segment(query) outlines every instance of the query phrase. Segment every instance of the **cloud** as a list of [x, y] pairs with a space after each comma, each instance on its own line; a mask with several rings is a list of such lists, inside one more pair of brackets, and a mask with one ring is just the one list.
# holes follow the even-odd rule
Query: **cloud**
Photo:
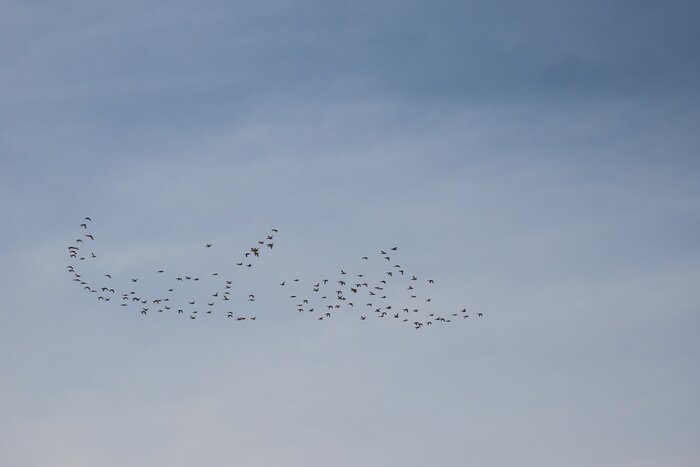
[[[685, 3], [624, 5], [619, 2], [456, 3], [384, 2], [337, 3], [309, 2], [126, 4], [71, 2], [58, 7], [3, 4], [0, 134], [0, 260], [2, 374], [9, 375], [0, 386], [0, 461], [13, 465], [231, 465], [408, 465], [676, 465], [696, 459], [696, 310], [698, 269], [697, 64], [692, 58], [697, 8]], [[145, 276], [157, 268], [228, 272], [260, 298], [257, 323], [143, 317], [104, 308], [73, 288], [65, 273], [65, 250], [85, 214], [94, 217], [101, 269]], [[349, 315], [322, 322], [299, 315], [276, 284], [288, 277], [321, 278], [386, 245], [399, 245], [402, 264], [437, 282], [436, 307], [485, 311], [486, 317], [420, 331], [377, 320], [368, 325]], [[273, 256], [249, 276], [238, 275], [228, 256], [274, 225], [281, 230]], [[223, 255], [204, 256], [203, 243], [212, 241]]]

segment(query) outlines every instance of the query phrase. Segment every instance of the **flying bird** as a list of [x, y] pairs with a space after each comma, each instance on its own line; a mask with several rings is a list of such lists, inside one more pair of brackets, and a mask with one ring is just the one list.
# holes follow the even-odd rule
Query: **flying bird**
[[[431, 312], [434, 306], [430, 297], [420, 297], [425, 308], [401, 308], [400, 303], [408, 298], [415, 299], [422, 294], [414, 292], [414, 287], [397, 280], [407, 276], [412, 281], [417, 281], [420, 275], [406, 273], [400, 264], [394, 264], [391, 271], [385, 271], [384, 280], [380, 280], [382, 271], [371, 271], [372, 263], [363, 263], [371, 269], [355, 272], [357, 278], [373, 278], [373, 282], [358, 283], [330, 278], [318, 280], [311, 288], [314, 293], [307, 298], [299, 299], [296, 309], [301, 312], [313, 313], [314, 309], [325, 306], [328, 311], [320, 316], [316, 315], [318, 319], [330, 318], [330, 313], [332, 309], [346, 310], [349, 314], [354, 307], [354, 302], [362, 303], [362, 298], [351, 301], [343, 293], [356, 294], [359, 298], [364, 293], [369, 295], [377, 303], [369, 303], [365, 305], [371, 309], [375, 308], [378, 317], [393, 317], [399, 322], [410, 322], [409, 318], [400, 316], [400, 312], [388, 311], [393, 309], [417, 314], [413, 323], [416, 329], [438, 322], [447, 324], [451, 322], [450, 317], [462, 316], [465, 320], [469, 315], [464, 307], [460, 313], [448, 313], [443, 317]], [[119, 305], [123, 307], [127, 306], [129, 301], [144, 303], [163, 304], [161, 308], [152, 311], [160, 313], [176, 309], [179, 314], [184, 314], [183, 305], [177, 306], [180, 299], [174, 292], [174, 288], [165, 286], [167, 293], [165, 298], [159, 298], [147, 289], [140, 289], [137, 297], [135, 290], [120, 295], [123, 302]], [[89, 274], [79, 275], [71, 264], [66, 267], [74, 277], [70, 279], [80, 284], [85, 291], [92, 293], [102, 292], [96, 299], [103, 303], [110, 303], [110, 294], [116, 293], [115, 289], [104, 287], [92, 288], [88, 282], [92, 283]], [[244, 249], [243, 256], [255, 259], [263, 256], [260, 250], [266, 247], [273, 250], [273, 234], [267, 234], [252, 242], [254, 246]], [[73, 245], [67, 246], [69, 257], [84, 260], [86, 256], [95, 259], [99, 256], [93, 252], [79, 257], [79, 248], [85, 239], [95, 240], [92, 234], [80, 235]], [[226, 301], [232, 300], [235, 295], [230, 292], [232, 281], [226, 280], [223, 293], [217, 290], [210, 296]], [[320, 289], [334, 280], [341, 286], [335, 296], [319, 295]], [[219, 272], [211, 272], [203, 276], [202, 285], [209, 285], [208, 278], [220, 276]], [[177, 281], [189, 280], [200, 281], [200, 277], [186, 276], [175, 277]], [[391, 256], [382, 248], [379, 252], [386, 261], [391, 261]], [[80, 228], [85, 232], [91, 219], [86, 217]], [[253, 263], [238, 262], [232, 261], [236, 265], [251, 268]], [[194, 297], [190, 300], [183, 300], [192, 307], [200, 297]], [[247, 317], [243, 315], [236, 318], [238, 320], [255, 320], [252, 316]], [[198, 313], [196, 309], [187, 316], [191, 319], [195, 319]], [[256, 301], [256, 295], [248, 294], [248, 301]], [[214, 307], [216, 302], [203, 300], [210, 307]], [[338, 268], [339, 275], [348, 275], [344, 269]], [[213, 308], [202, 310], [206, 314], [213, 314]], [[234, 312], [230, 311], [225, 314], [229, 318], [234, 318]], [[132, 276], [131, 283], [142, 282], [137, 278]], [[142, 315], [147, 315], [148, 308], [144, 307], [141, 311]], [[207, 248], [211, 248], [214, 243], [202, 243]], [[361, 261], [367, 261], [370, 256], [360, 256]], [[434, 279], [426, 279], [427, 284], [435, 284]], [[102, 274], [106, 278], [112, 280], [112, 274]], [[301, 282], [299, 278], [289, 279], [295, 283]], [[395, 245], [388, 250], [394, 252], [398, 250]], [[366, 320], [367, 315], [360, 315], [360, 320]], [[279, 285], [285, 287], [287, 281], [283, 280]], [[395, 270], [399, 272], [401, 276], [394, 277]], [[146, 282], [138, 287], [149, 287]], [[483, 317], [484, 313], [480, 312], [476, 316]], [[165, 270], [161, 269], [157, 273], [163, 274]], [[298, 295], [289, 295], [294, 299]], [[275, 234], [278, 229], [271, 229]], [[395, 289], [392, 284], [399, 285]], [[347, 309], [341, 306], [347, 304]], [[368, 288], [363, 292], [362, 287]]]

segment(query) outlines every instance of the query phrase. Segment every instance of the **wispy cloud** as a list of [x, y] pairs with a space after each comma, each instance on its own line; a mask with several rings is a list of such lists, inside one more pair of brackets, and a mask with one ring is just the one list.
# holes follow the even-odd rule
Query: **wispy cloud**
[[[11, 465], [338, 465], [690, 465], [698, 456], [697, 364], [698, 198], [698, 8], [691, 2], [627, 5], [620, 2], [454, 3], [358, 2], [159, 3], [74, 1], [56, 5], [4, 4], [0, 9], [0, 205], [1, 375], [0, 463]], [[254, 288], [260, 297], [259, 321], [233, 324], [224, 319], [178, 320], [168, 316], [143, 317], [102, 307], [73, 287], [65, 272], [65, 251], [85, 214], [93, 216], [101, 248], [94, 272], [107, 268], [127, 276], [166, 267], [237, 273], [228, 255], [274, 225], [281, 230], [274, 252], [259, 270], [237, 278], [236, 287]], [[320, 278], [386, 245], [400, 245], [402, 262], [437, 281], [436, 307], [485, 311], [487, 317], [419, 332], [379, 320], [368, 324], [344, 315], [324, 323], [299, 315], [276, 284], [287, 277]], [[203, 243], [212, 241], [223, 255], [205, 257]]]

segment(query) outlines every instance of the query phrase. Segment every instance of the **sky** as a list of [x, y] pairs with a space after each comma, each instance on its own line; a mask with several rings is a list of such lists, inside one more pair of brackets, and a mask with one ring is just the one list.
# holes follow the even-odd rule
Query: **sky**
[[[700, 241], [700, 58], [700, 6], [692, 1], [403, 1], [114, 2], [77, 0], [60, 2], [0, 2], [0, 416], [0, 465], [17, 466], [410, 466], [697, 466], [700, 462]], [[278, 283], [296, 277], [308, 282], [365, 267], [359, 258], [393, 246], [410, 272], [436, 280], [431, 298], [440, 313], [469, 308], [471, 319], [417, 329], [397, 322], [348, 314], [320, 321], [298, 312]], [[73, 243], [86, 215], [100, 255], [84, 270], [155, 281], [157, 269], [232, 276], [236, 293], [254, 291], [256, 321], [235, 321], [216, 314], [191, 320], [171, 314], [141, 314], [99, 302], [72, 282], [66, 248]], [[276, 227], [275, 247], [245, 274], [234, 266], [233, 256]]]

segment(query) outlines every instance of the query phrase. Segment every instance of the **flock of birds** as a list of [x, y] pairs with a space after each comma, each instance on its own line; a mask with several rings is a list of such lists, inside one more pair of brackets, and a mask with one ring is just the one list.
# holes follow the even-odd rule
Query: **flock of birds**
[[[277, 286], [286, 292], [296, 312], [314, 316], [318, 321], [328, 320], [339, 314], [355, 313], [363, 322], [369, 319], [386, 319], [408, 324], [417, 329], [435, 324], [444, 324], [467, 319], [472, 315], [464, 308], [440, 313], [435, 308], [431, 295], [436, 282], [431, 278], [422, 278], [406, 270], [398, 260], [398, 247], [394, 246], [361, 258], [357, 272], [339, 268], [335, 274], [308, 282], [295, 277], [282, 280]], [[82, 235], [66, 248], [72, 264], [65, 266], [74, 282], [100, 302], [118, 303], [119, 307], [136, 310], [143, 316], [156, 313], [174, 313], [193, 320], [216, 311], [235, 321], [257, 320], [256, 314], [251, 314], [257, 297], [252, 291], [238, 292], [238, 281], [234, 295], [234, 278], [221, 276], [217, 271], [208, 273], [206, 279], [194, 273], [171, 274], [160, 268], [155, 273], [162, 288], [160, 293], [154, 296], [152, 286], [146, 294], [139, 277], [122, 277], [120, 281], [114, 273], [106, 272], [98, 278], [88, 277], [77, 265], [84, 261], [94, 261], [99, 257], [94, 252], [95, 236], [91, 231], [92, 217], [85, 217], [80, 226]], [[271, 228], [263, 237], [245, 249], [233, 263], [238, 269], [250, 270], [262, 256], [273, 251], [278, 228]], [[205, 284], [209, 291], [196, 290], [198, 284]], [[204, 243], [203, 248], [211, 249], [214, 244]], [[476, 312], [475, 318], [483, 318], [483, 312]], [[208, 293], [203, 299], [201, 293]]]

